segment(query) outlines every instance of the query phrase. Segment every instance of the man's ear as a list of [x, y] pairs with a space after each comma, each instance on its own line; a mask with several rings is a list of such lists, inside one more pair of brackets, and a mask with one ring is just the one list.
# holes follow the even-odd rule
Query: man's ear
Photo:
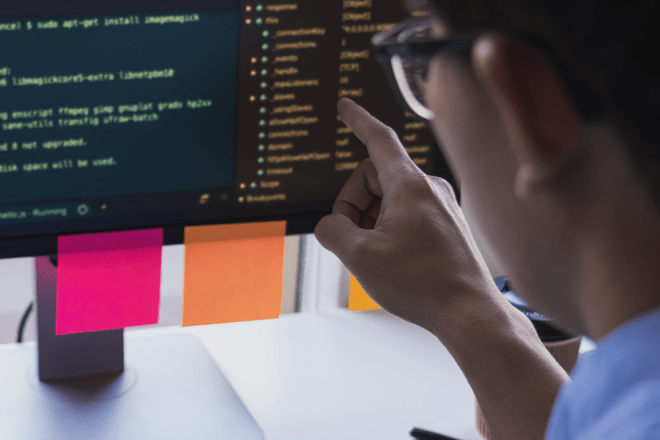
[[574, 108], [571, 100], [555, 69], [544, 54], [520, 42], [490, 34], [483, 37], [475, 44], [472, 56], [475, 73], [496, 106], [507, 131], [513, 151], [518, 160], [519, 166], [515, 182], [515, 191], [519, 197], [524, 198], [555, 177], [574, 157], [580, 146], [584, 125]]

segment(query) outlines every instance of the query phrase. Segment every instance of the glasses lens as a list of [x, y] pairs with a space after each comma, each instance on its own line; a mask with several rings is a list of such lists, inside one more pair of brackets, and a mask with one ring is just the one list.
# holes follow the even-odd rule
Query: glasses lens
[[[433, 119], [433, 113], [428, 109], [424, 103], [426, 94], [426, 86], [429, 66], [428, 59], [424, 57], [406, 56], [396, 55], [392, 57], [392, 65], [395, 76], [404, 98], [413, 111], [419, 116], [425, 119]], [[394, 37], [398, 43], [408, 43], [419, 41], [428, 40], [432, 35], [430, 21], [416, 22], [415, 25], [402, 30], [399, 34]]]

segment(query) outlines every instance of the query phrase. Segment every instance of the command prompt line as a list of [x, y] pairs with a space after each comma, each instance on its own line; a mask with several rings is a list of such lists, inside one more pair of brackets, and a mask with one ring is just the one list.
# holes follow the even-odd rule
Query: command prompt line
[[198, 13], [148, 13], [91, 17], [64, 17], [0, 21], [0, 181], [12, 190], [0, 193], [0, 203], [69, 199], [122, 194], [139, 194], [233, 186], [234, 181], [239, 17], [236, 8]]

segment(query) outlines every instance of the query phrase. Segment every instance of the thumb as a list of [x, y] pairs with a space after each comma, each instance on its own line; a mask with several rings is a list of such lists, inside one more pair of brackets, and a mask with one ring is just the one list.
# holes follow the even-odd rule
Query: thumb
[[323, 247], [336, 255], [345, 264], [346, 260], [351, 256], [359, 245], [364, 242], [369, 231], [362, 229], [356, 225], [347, 217], [341, 214], [330, 214], [320, 220], [315, 229], [315, 237]]

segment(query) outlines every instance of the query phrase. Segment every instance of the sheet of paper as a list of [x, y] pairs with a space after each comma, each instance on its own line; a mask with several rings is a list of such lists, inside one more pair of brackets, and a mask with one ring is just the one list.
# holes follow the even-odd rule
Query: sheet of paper
[[163, 229], [148, 230], [58, 237], [58, 265], [56, 323], [56, 333], [60, 335], [76, 333], [111, 330], [158, 323], [162, 257]]
[[380, 306], [371, 299], [355, 277], [351, 273], [350, 277], [349, 292], [349, 302], [348, 307], [350, 311], [362, 311], [380, 309]]
[[262, 223], [193, 227], [185, 228], [185, 249], [183, 326], [202, 325], [278, 318], [281, 310], [284, 266], [284, 250], [286, 222], [270, 222]]

